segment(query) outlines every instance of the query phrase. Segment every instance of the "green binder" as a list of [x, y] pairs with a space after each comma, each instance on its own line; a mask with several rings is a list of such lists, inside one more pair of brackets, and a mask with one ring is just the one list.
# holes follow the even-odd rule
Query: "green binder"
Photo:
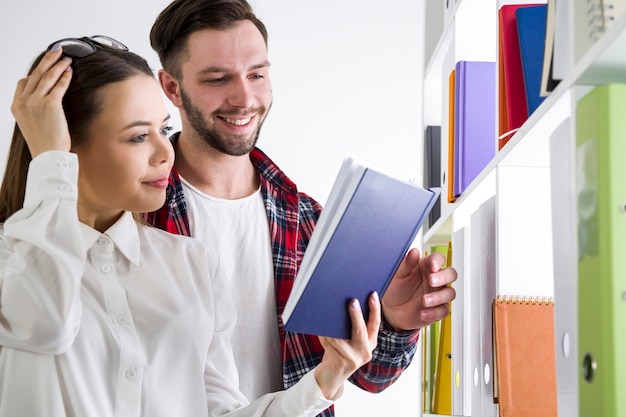
[[626, 84], [611, 84], [594, 88], [578, 102], [576, 113], [576, 171], [578, 242], [578, 302], [579, 344], [578, 348], [579, 386], [579, 413], [580, 417], [601, 416], [626, 416], [626, 310]]
[[[437, 341], [437, 349], [433, 354], [435, 361], [435, 377], [433, 381], [435, 385], [433, 390], [431, 411], [435, 414], [448, 415], [452, 415], [452, 317], [451, 312], [439, 322], [439, 337]], [[431, 252], [441, 252], [446, 258], [446, 267], [450, 267], [452, 260], [452, 241], [445, 245], [435, 245], [430, 248]]]

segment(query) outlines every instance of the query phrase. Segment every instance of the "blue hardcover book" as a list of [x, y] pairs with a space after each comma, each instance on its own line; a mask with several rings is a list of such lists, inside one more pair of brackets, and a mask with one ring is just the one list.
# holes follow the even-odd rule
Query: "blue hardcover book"
[[365, 318], [369, 314], [368, 297], [374, 290], [382, 297], [388, 285], [440, 193], [439, 188], [427, 189], [389, 176], [348, 156], [343, 163], [326, 205], [321, 214], [303, 258], [300, 269], [282, 315], [286, 331], [349, 339], [351, 335], [351, 323], [348, 311], [348, 302], [356, 297], [361, 304]]
[[456, 65], [455, 98], [454, 115], [455, 120], [454, 131], [454, 195], [459, 197], [491, 160], [495, 155], [497, 143], [496, 132], [496, 62], [470, 61], [459, 61]]
[[544, 58], [546, 28], [547, 16], [547, 4], [542, 4], [528, 7], [523, 7], [516, 10], [516, 19], [522, 66], [522, 70], [526, 95], [528, 114], [531, 115], [542, 102], [546, 98], [541, 96], [541, 88]]

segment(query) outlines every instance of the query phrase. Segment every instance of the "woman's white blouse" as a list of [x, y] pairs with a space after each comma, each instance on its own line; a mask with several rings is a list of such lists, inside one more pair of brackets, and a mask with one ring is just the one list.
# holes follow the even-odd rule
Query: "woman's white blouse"
[[0, 417], [80, 417], [137, 416], [153, 417], [244, 416], [279, 416], [316, 415], [331, 404], [321, 393], [311, 372], [290, 390], [264, 396], [245, 409], [247, 401], [238, 391], [238, 379], [229, 338], [236, 323], [236, 314], [220, 271], [218, 258], [198, 241], [137, 224], [129, 212], [103, 234], [79, 222], [77, 215], [77, 190], [78, 162], [75, 154], [51, 150], [31, 161], [24, 207], [0, 226]]

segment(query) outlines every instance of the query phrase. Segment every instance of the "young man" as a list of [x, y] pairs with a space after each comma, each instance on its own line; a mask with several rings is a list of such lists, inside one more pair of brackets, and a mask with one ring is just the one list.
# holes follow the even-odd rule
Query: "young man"
[[[158, 78], [165, 93], [181, 113], [182, 131], [172, 137], [176, 155], [175, 166], [171, 174], [166, 204], [159, 211], [146, 215], [149, 222], [171, 232], [194, 236], [216, 250], [231, 279], [231, 293], [237, 305], [237, 327], [233, 342], [242, 392], [251, 400], [267, 392], [290, 387], [321, 360], [323, 350], [317, 337], [285, 332], [280, 317], [322, 206], [307, 195], [298, 191], [295, 185], [256, 145], [261, 127], [272, 103], [266, 28], [245, 0], [175, 0], [158, 17], [150, 33], [151, 44], [163, 64]], [[455, 292], [448, 284], [457, 279], [453, 268], [440, 269], [446, 260], [438, 253], [422, 259], [416, 249], [406, 255], [382, 301], [384, 321], [372, 360], [353, 375], [351, 381], [363, 389], [373, 392], [381, 391], [394, 382], [410, 363], [415, 351], [419, 329], [446, 316]], [[333, 416], [330, 408], [322, 415]]]

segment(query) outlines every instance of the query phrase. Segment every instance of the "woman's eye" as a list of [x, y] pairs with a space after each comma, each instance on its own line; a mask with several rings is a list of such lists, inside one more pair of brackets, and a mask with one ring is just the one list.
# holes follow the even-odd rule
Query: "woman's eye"
[[143, 135], [139, 135], [131, 139], [130, 140], [131, 143], [141, 143], [145, 142], [146, 138], [149, 135], [145, 134], [141, 134]]

